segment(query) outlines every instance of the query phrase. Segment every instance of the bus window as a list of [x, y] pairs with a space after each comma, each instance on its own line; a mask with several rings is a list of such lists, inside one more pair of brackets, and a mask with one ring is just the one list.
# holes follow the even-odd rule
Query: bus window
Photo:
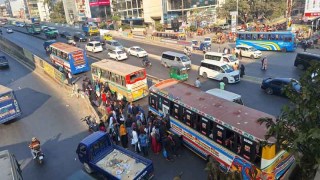
[[271, 40], [275, 40], [276, 39], [275, 34], [271, 34]]
[[194, 115], [193, 124], [193, 129], [194, 129], [199, 132], [201, 131], [201, 130], [200, 115], [196, 114]]
[[261, 163], [262, 150], [262, 146], [259, 144], [257, 144], [255, 149], [255, 153], [254, 162], [252, 162], [258, 166], [256, 167], [260, 167]]
[[215, 139], [214, 134], [215, 123], [213, 121], [209, 121], [208, 133], [208, 137], [211, 139]]
[[268, 40], [268, 34], [263, 34], [263, 40]]
[[230, 150], [233, 151], [234, 149], [235, 142], [236, 138], [235, 139], [235, 134], [232, 130], [226, 129], [226, 134], [224, 146]]
[[156, 94], [152, 93], [150, 93], [149, 98], [149, 105], [155, 109], [158, 110], [157, 102], [157, 98], [158, 99]]
[[215, 141], [220, 144], [222, 145], [224, 144], [224, 140], [225, 128], [218, 124], [216, 124], [215, 133], [216, 133], [216, 137]]
[[96, 67], [92, 67], [92, 73], [96, 75], [97, 75], [97, 68]]
[[201, 133], [206, 136], [209, 136], [210, 132], [210, 127], [209, 120], [205, 118], [201, 117], [201, 123], [200, 121], [201, 125], [200, 127], [201, 129]]
[[251, 40], [252, 38], [252, 34], [247, 34], [246, 36], [246, 40]]
[[263, 40], [263, 34], [259, 34], [259, 36], [258, 34], [259, 40]]
[[275, 36], [275, 40], [279, 40], [279, 35], [277, 33]]
[[242, 151], [241, 156], [246, 159], [252, 162], [254, 161], [255, 155], [255, 149], [256, 149], [255, 145], [256, 143], [251, 140], [247, 139], [248, 138], [243, 138], [242, 149]]
[[245, 39], [245, 35], [244, 34], [240, 34], [239, 37], [240, 40], [244, 40]]
[[291, 42], [292, 40], [292, 39], [291, 35], [284, 35], [284, 41], [287, 42]]
[[191, 111], [187, 109], [184, 109], [184, 113], [183, 113], [185, 117], [184, 116], [184, 120], [183, 120], [185, 124], [186, 124], [190, 127], [193, 127], [194, 123], [193, 121], [194, 117], [193, 118], [194, 113]]
[[160, 96], [158, 96], [158, 109], [162, 110], [162, 97]]
[[258, 35], [257, 34], [253, 34], [252, 36], [252, 40], [258, 40]]
[[172, 104], [172, 108], [170, 108], [171, 110], [171, 116], [178, 120], [180, 120], [181, 109], [179, 104], [173, 103]]

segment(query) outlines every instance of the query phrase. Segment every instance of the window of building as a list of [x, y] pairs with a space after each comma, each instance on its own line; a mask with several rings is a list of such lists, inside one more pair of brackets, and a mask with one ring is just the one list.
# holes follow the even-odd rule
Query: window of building
[[132, 8], [138, 8], [137, 5], [137, 0], [132, 0]]
[[138, 10], [137, 9], [133, 9], [133, 17], [135, 18], [139, 17], [138, 14]]
[[131, 1], [127, 1], [127, 9], [131, 9], [132, 7]]

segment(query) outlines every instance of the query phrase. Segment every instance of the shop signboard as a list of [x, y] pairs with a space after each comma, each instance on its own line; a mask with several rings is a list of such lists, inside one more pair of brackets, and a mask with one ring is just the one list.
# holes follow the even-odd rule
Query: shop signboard
[[110, 0], [89, 0], [89, 5], [92, 6], [109, 6], [110, 4]]

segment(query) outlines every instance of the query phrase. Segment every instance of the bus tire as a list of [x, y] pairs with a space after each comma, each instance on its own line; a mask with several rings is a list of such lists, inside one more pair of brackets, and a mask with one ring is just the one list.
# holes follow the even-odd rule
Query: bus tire
[[90, 166], [86, 163], [82, 164], [84, 165], [84, 170], [89, 174], [93, 173], [93, 171]]
[[287, 53], [287, 49], [286, 48], [282, 48], [281, 51], [285, 53], [286, 51]]
[[205, 72], [203, 72], [202, 75], [203, 78], [207, 79], [208, 77], [207, 78], [207, 73]]

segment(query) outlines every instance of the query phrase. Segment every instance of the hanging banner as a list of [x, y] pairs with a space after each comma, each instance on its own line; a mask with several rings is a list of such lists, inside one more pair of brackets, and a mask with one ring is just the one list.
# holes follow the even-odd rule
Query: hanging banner
[[320, 0], [306, 0], [305, 4], [305, 8], [304, 15], [307, 16], [320, 16]]
[[236, 32], [237, 26], [237, 18], [238, 12], [236, 11], [232, 11], [230, 12], [231, 18], [231, 30], [232, 32]]

